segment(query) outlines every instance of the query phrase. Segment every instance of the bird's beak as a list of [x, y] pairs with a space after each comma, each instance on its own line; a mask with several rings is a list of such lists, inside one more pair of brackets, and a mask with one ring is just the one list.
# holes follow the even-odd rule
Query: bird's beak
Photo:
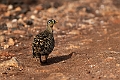
[[55, 21], [55, 23], [58, 23], [58, 21]]

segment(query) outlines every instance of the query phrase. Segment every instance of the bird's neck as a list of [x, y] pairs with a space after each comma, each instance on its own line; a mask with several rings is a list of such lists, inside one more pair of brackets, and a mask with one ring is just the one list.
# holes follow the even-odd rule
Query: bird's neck
[[53, 31], [52, 27], [54, 26], [50, 27], [52, 26], [47, 26], [46, 30], [50, 32], [51, 34]]

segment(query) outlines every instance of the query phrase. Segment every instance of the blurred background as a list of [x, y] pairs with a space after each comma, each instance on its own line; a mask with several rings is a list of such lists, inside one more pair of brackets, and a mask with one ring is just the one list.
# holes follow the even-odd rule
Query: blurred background
[[[0, 0], [0, 79], [3, 80], [46, 80], [103, 80], [120, 80], [120, 0]], [[59, 22], [53, 27], [54, 33], [55, 43], [55, 47], [48, 60], [48, 65], [42, 66], [40, 65], [39, 61], [35, 61], [32, 57], [32, 49], [31, 47], [34, 36], [45, 29], [47, 20], [51, 19], [53, 18]]]

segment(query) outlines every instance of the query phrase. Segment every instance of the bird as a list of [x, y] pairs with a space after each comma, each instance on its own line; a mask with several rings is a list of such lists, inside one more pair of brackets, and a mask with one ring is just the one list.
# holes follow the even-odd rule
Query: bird
[[[40, 59], [40, 63], [47, 63], [47, 61], [49, 54], [53, 51], [55, 44], [55, 42], [53, 32], [53, 27], [55, 23], [56, 25], [57, 21], [53, 19], [51, 19], [47, 21], [46, 29], [35, 36], [32, 44], [33, 56], [33, 58], [39, 58]], [[42, 60], [42, 58], [43, 57], [46, 59]]]

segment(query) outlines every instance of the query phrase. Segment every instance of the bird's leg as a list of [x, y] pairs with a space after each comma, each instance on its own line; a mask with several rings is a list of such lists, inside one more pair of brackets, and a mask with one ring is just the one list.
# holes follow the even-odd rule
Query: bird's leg
[[48, 55], [45, 55], [45, 62], [47, 62]]
[[33, 49], [33, 58], [35, 58], [36, 57], [34, 51], [34, 47]]
[[[48, 55], [44, 55], [43, 58], [41, 54], [39, 57], [40, 61], [40, 63], [47, 63], [47, 61]], [[43, 60], [41, 59], [46, 58]]]
[[41, 54], [40, 56], [39, 54], [40, 63], [43, 63], [42, 58]]

